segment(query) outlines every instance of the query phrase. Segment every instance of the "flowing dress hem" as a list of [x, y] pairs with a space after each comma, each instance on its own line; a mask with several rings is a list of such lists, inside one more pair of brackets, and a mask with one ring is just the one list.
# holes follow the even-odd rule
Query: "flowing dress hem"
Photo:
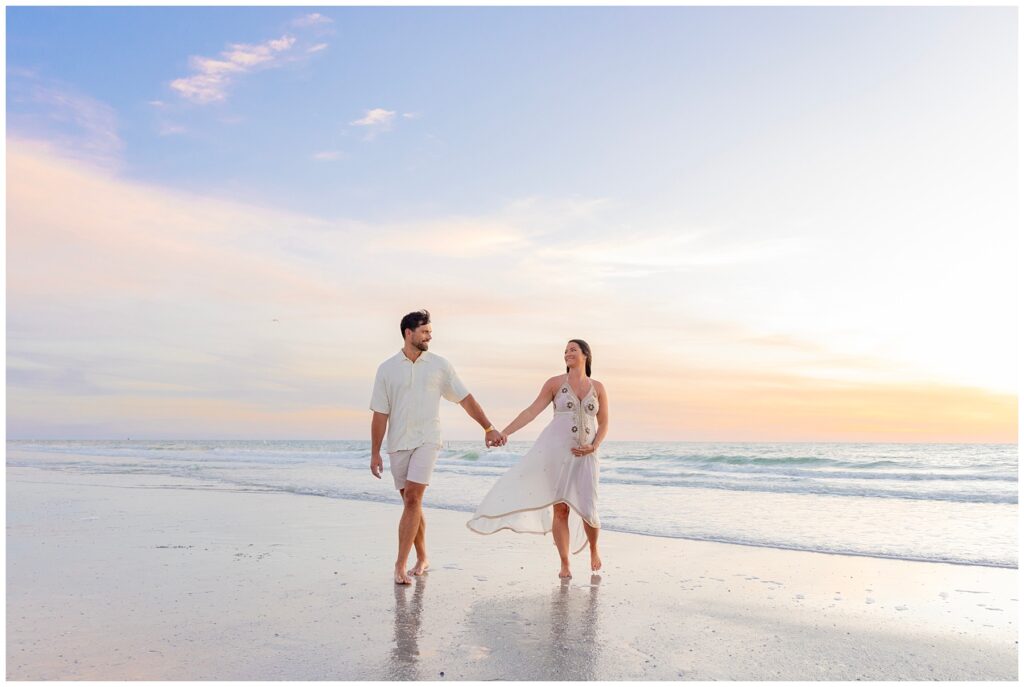
[[[552, 506], [559, 503], [564, 503], [572, 509], [586, 524], [595, 529], [600, 529], [600, 525], [594, 525], [585, 517], [575, 505], [564, 499], [560, 499], [544, 505], [534, 507], [519, 509], [496, 515], [476, 515], [466, 523], [466, 527], [475, 533], [486, 536], [505, 530], [510, 530], [516, 533], [523, 534], [532, 534], [545, 535], [552, 531], [550, 529], [542, 532], [530, 530], [519, 530], [510, 526], [504, 526], [490, 532], [484, 532], [476, 529], [471, 525], [475, 520], [482, 519], [498, 519], [510, 515], [526, 512], [541, 510]], [[587, 538], [583, 544], [578, 550], [571, 552], [577, 554], [584, 550], [589, 542]]]

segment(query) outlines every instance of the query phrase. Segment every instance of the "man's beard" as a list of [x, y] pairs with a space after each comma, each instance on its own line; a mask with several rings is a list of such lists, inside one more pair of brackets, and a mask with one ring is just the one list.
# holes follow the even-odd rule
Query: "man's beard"
[[420, 343], [415, 343], [414, 346], [419, 350], [424, 351], [424, 352], [428, 350], [428, 346], [427, 342], [418, 342]]

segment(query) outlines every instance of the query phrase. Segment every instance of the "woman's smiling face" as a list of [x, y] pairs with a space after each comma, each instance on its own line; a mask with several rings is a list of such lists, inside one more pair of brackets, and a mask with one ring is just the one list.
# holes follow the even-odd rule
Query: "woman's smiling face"
[[577, 343], [571, 341], [566, 346], [564, 354], [564, 359], [567, 366], [571, 368], [585, 362], [585, 357]]

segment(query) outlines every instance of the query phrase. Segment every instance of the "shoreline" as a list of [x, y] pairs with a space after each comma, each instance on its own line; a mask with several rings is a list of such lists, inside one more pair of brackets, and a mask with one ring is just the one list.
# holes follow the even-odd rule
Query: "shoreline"
[[[827, 551], [818, 549], [791, 547], [779, 545], [677, 535], [671, 535], [607, 527], [602, 527], [602, 532], [609, 532], [674, 541], [679, 540], [693, 542], [701, 542], [753, 548], [837, 556], [845, 556], [911, 562], [1013, 570], [1019, 570], [1019, 565], [1002, 564], [983, 562], [971, 562], [857, 552], [853, 551]], [[310, 493], [288, 492], [280, 492], [361, 503], [392, 503], [391, 501], [360, 499], [347, 496], [332, 496]], [[425, 509], [456, 513], [465, 513], [472, 515], [472, 510], [449, 507], [424, 505]], [[511, 530], [517, 534], [540, 536], [549, 536], [545, 534], [531, 532], [522, 532]], [[491, 536], [503, 530], [487, 534], [468, 528], [473, 533], [483, 536]]]
[[[777, 456], [768, 451], [747, 450], [737, 457], [716, 449], [703, 458], [699, 450], [667, 446], [637, 451], [657, 457], [663, 450], [673, 457], [668, 469], [671, 479], [654, 482], [641, 470], [632, 476], [632, 448], [602, 466], [601, 489], [605, 530], [674, 539], [714, 542], [786, 550], [1002, 568], [1019, 567], [1016, 465], [1009, 465], [1009, 453], [991, 453], [991, 468], [972, 469], [964, 482], [941, 466], [956, 466], [963, 456], [903, 455], [893, 447], [878, 456], [864, 457], [865, 448], [813, 453], [826, 462], [824, 471], [788, 466], [777, 475], [775, 459], [810, 460], [794, 447]], [[366, 479], [365, 466], [353, 444], [337, 455], [323, 445], [275, 447], [249, 440], [227, 448], [177, 443], [167, 446], [122, 443], [94, 448], [72, 443], [51, 449], [9, 443], [8, 465], [65, 468], [69, 471], [104, 471], [121, 464], [127, 472], [194, 476], [231, 484], [263, 484], [271, 489], [366, 502], [399, 503], [389, 484]], [[436, 483], [428, 493], [427, 506], [472, 514], [504, 466], [516, 464], [515, 453], [490, 455], [474, 446], [479, 455], [457, 451], [439, 463]], [[738, 468], [713, 464], [690, 473], [684, 464], [705, 459], [712, 461], [736, 458], [742, 465]], [[886, 474], [893, 459], [906, 463], [893, 482]], [[855, 466], [877, 458], [884, 467], [863, 473]], [[759, 461], [768, 463], [768, 483], [750, 482], [762, 470]]]
[[1017, 677], [1017, 569], [814, 552], [602, 530], [603, 575], [590, 577], [586, 555], [572, 557], [576, 578], [564, 585], [557, 581], [557, 557], [549, 537], [468, 532], [463, 512], [425, 508], [432, 570], [409, 587], [396, 587], [389, 578], [400, 507], [382, 502], [321, 498], [280, 491], [221, 489], [204, 482], [168, 476], [55, 473], [29, 468], [7, 468], [8, 679], [380, 679], [799, 680], [910, 679], [1011, 680]]
[[[853, 551], [831, 551], [818, 549], [793, 547], [777, 544], [755, 543], [723, 539], [664, 534], [616, 528], [618, 527], [602, 527], [602, 532], [609, 532], [676, 541], [702, 542], [762, 549], [826, 555], [870, 558], [875, 559], [1012, 570], [1019, 570], [1019, 565], [984, 562], [891, 555]], [[220, 489], [226, 491], [250, 491], [254, 493], [280, 493], [356, 503], [399, 505], [398, 499], [374, 498], [363, 499], [348, 495], [333, 495], [318, 493], [311, 490], [288, 490], [271, 487], [245, 489], [226, 485]], [[426, 504], [423, 508], [443, 512], [473, 514], [473, 509]], [[516, 534], [543, 536], [547, 535], [529, 532], [516, 532]], [[203, 482], [206, 489], [213, 490], [218, 489], [207, 482]], [[481, 536], [490, 536], [475, 531], [469, 528], [473, 532]]]

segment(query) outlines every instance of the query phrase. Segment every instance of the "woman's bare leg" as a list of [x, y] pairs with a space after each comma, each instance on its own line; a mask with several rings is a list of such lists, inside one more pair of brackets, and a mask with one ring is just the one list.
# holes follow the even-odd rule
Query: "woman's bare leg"
[[598, 536], [601, 529], [592, 527], [584, 520], [584, 529], [590, 546], [591, 562], [591, 567], [593, 572], [600, 571], [602, 564], [598, 549]]
[[561, 566], [559, 577], [565, 579], [571, 578], [569, 555], [569, 531], [568, 524], [569, 508], [567, 504], [563, 503], [558, 503], [554, 505], [554, 515], [552, 527], [553, 538], [559, 554]]

